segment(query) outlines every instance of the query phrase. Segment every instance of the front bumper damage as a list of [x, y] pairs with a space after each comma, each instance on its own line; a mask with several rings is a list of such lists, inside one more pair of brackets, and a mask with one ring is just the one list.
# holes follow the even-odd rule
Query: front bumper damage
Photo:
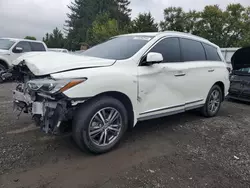
[[14, 107], [14, 109], [20, 112], [20, 115], [23, 111], [25, 113], [29, 113], [32, 115], [33, 119], [36, 123], [36, 125], [41, 127], [41, 131], [42, 130], [46, 133], [56, 134], [60, 134], [65, 127], [61, 126], [63, 122], [66, 122], [72, 119], [73, 115], [73, 113], [72, 113], [76, 107], [65, 97], [60, 97], [58, 98], [45, 95], [41, 93], [31, 94], [18, 89], [17, 89], [13, 91]]

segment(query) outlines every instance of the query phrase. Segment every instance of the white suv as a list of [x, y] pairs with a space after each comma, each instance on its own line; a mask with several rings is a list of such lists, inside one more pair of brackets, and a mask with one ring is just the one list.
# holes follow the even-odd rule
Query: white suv
[[219, 47], [202, 38], [187, 34], [176, 32], [164, 32], [162, 33], [142, 33], [117, 36], [85, 51], [82, 56], [69, 54], [50, 52], [25, 55], [17, 60], [13, 71], [24, 84], [19, 84], [14, 93], [14, 100], [18, 109], [31, 113], [36, 121], [45, 132], [57, 134], [71, 124], [65, 124], [68, 120], [72, 120], [72, 129], [74, 139], [80, 148], [89, 150], [94, 153], [103, 153], [112, 149], [121, 139], [127, 129], [135, 126], [137, 122], [183, 112], [193, 109], [200, 109], [204, 116], [211, 117], [217, 114], [229, 88], [229, 73], [220, 51]]
[[29, 40], [24, 39], [6, 38], [0, 38], [0, 72], [4, 71], [10, 67], [11, 67], [13, 61], [24, 53], [26, 52], [37, 51], [47, 51], [47, 47], [46, 46], [43, 42], [39, 41]]

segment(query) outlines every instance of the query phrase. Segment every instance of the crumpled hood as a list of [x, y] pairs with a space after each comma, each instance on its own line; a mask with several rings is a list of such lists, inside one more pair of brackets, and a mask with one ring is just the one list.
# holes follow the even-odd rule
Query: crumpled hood
[[99, 67], [110, 66], [114, 64], [116, 60], [98, 58], [86, 56], [81, 56], [72, 54], [55, 52], [34, 52], [30, 53], [27, 53], [17, 59], [13, 62], [14, 65], [18, 65], [19, 63], [24, 62], [33, 74], [37, 76], [48, 75], [48, 74], [60, 72], [70, 70], [85, 68]]
[[236, 51], [232, 57], [231, 60], [233, 68], [233, 70], [238, 70], [244, 68], [249, 68], [250, 66], [250, 47], [244, 47], [246, 48], [242, 48]]

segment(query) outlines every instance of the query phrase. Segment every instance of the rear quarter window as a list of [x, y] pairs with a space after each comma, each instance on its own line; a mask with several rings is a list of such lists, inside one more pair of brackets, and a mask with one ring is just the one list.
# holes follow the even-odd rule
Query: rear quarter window
[[203, 45], [205, 49], [207, 57], [207, 60], [212, 61], [222, 61], [218, 53], [217, 48], [207, 44], [203, 43]]
[[30, 42], [30, 44], [32, 51], [46, 51], [46, 50], [43, 44], [38, 42]]

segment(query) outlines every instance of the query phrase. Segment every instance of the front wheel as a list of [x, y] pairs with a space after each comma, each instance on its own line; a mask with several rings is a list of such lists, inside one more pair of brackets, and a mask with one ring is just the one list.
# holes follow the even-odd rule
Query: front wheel
[[6, 70], [5, 65], [4, 67], [1, 63], [0, 65], [0, 73], [3, 72], [7, 71]]
[[206, 102], [202, 109], [201, 110], [202, 115], [206, 117], [213, 117], [217, 115], [220, 109], [222, 101], [223, 95], [221, 88], [217, 85], [214, 85], [209, 92], [208, 96], [207, 97]]
[[1, 73], [5, 72], [6, 70], [6, 68], [2, 65], [0, 63], [0, 83], [2, 83], [4, 81], [1, 77]]
[[74, 118], [73, 123], [73, 137], [77, 144], [81, 149], [86, 150], [86, 149], [91, 152], [97, 154], [105, 153], [114, 148], [120, 141], [122, 137], [127, 129], [128, 121], [128, 117], [126, 109], [122, 103], [118, 100], [114, 98], [105, 96], [103, 97], [99, 97], [93, 100], [82, 106], [78, 109], [77, 114]]

